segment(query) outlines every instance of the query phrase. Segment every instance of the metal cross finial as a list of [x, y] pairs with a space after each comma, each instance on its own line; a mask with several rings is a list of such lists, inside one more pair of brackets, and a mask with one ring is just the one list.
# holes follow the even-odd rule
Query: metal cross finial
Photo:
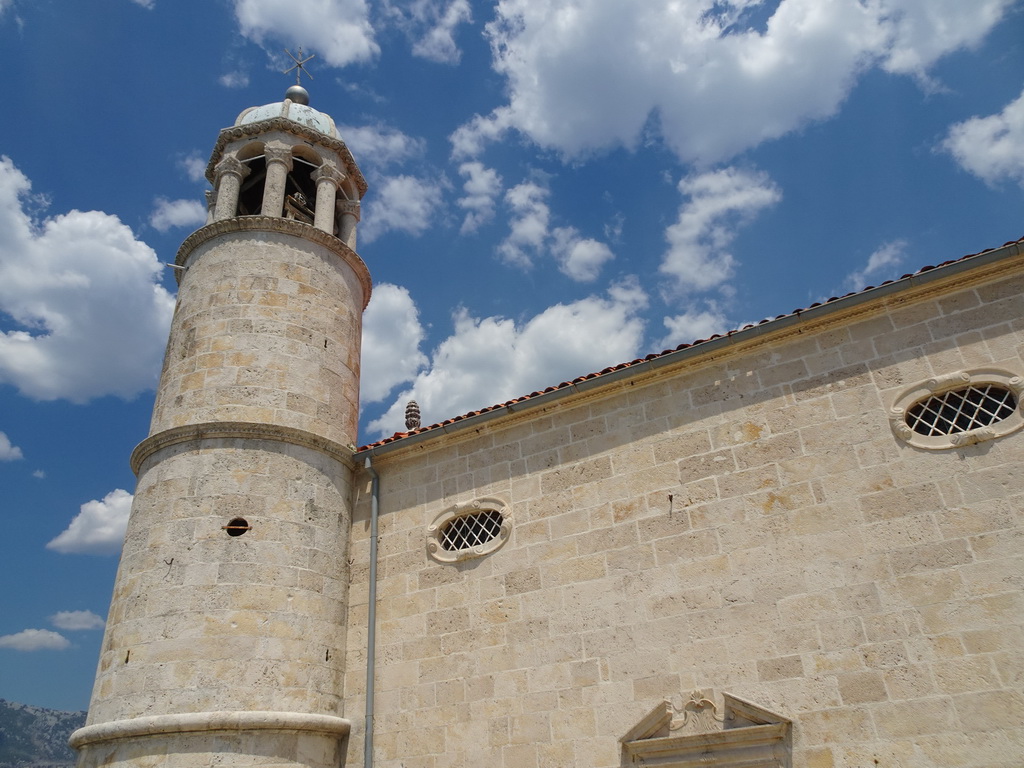
[[296, 84], [301, 85], [300, 79], [303, 72], [310, 80], [314, 79], [307, 69], [303, 65], [315, 57], [315, 54], [309, 56], [304, 59], [302, 58], [303, 54], [301, 46], [298, 49], [297, 56], [293, 54], [287, 49], [284, 50], [295, 63], [292, 67], [282, 72], [282, 74], [288, 74], [294, 70], [296, 73]]

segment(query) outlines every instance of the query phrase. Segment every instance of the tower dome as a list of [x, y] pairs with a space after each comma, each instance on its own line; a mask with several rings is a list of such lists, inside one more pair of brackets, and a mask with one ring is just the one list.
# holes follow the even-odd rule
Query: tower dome
[[333, 119], [328, 115], [309, 106], [309, 93], [300, 86], [292, 86], [287, 90], [284, 101], [248, 108], [239, 114], [233, 125], [241, 126], [281, 117], [291, 120], [334, 139], [341, 138]]

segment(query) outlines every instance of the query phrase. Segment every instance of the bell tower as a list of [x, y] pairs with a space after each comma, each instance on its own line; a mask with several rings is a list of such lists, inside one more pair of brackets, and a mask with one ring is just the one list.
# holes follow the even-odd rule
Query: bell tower
[[283, 101], [246, 110], [218, 136], [206, 175], [213, 185], [207, 224], [187, 238], [177, 253], [178, 298], [148, 436], [130, 458], [138, 480], [86, 725], [71, 737], [81, 766], [298, 766], [336, 768], [344, 760], [344, 676], [352, 446], [357, 436], [361, 317], [370, 295], [370, 275], [354, 248], [365, 181], [330, 116], [311, 108], [306, 90], [294, 85]]

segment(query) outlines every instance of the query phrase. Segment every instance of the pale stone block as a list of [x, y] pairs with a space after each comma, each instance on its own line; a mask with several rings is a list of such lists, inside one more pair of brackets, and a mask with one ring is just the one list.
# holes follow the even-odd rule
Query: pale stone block
[[800, 434], [797, 430], [780, 435], [767, 437], [734, 447], [733, 452], [738, 468], [742, 470], [782, 461], [801, 455], [803, 450]]
[[956, 730], [958, 726], [957, 719], [952, 702], [946, 697], [916, 699], [910, 707], [892, 703], [879, 703], [872, 708], [872, 715], [880, 737], [902, 738], [934, 733], [943, 733]]
[[753, 493], [780, 486], [779, 474], [776, 465], [769, 465], [743, 471], [732, 472], [718, 477], [719, 492], [723, 499]]
[[855, 709], [835, 708], [802, 714], [800, 718], [801, 731], [805, 741], [808, 745], [854, 743], [874, 740], [874, 727], [868, 712], [863, 709]]
[[888, 696], [884, 683], [882, 675], [875, 671], [845, 673], [837, 677], [843, 704], [856, 705], [887, 700]]
[[904, 665], [887, 669], [883, 673], [890, 700], [906, 700], [917, 699], [938, 693], [931, 670], [929, 665]]
[[560, 562], [541, 565], [542, 582], [546, 588], [563, 584], [571, 584], [605, 577], [607, 573], [605, 559], [603, 553], [599, 553], [574, 558]]
[[654, 550], [656, 559], [659, 566], [669, 565], [681, 559], [705, 558], [711, 555], [717, 554], [720, 550], [718, 539], [714, 530], [706, 529], [656, 539], [654, 543]]
[[839, 614], [839, 607], [834, 594], [827, 592], [813, 593], [793, 596], [779, 601], [777, 605], [778, 614], [783, 621], [789, 623], [797, 623], [809, 616], [826, 616], [833, 617]]
[[757, 374], [763, 389], [769, 389], [794, 380], [806, 378], [809, 374], [807, 367], [802, 358], [785, 363], [780, 363], [759, 369]]
[[[1013, 505], [1008, 500], [1000, 500], [976, 503], [972, 501], [970, 507], [962, 504], [939, 514], [935, 517], [945, 538], [953, 538], [968, 537], [1002, 529], [1016, 528], [1019, 524], [1018, 517]], [[979, 559], [990, 559], [980, 555], [976, 544], [972, 540], [972, 547]], [[1002, 556], [1012, 556], [1018, 554], [1018, 550]], [[1005, 535], [1013, 537], [1012, 532]]]
[[804, 673], [803, 664], [800, 655], [792, 655], [780, 657], [758, 660], [757, 665], [759, 679], [763, 682], [802, 677]]
[[868, 643], [860, 646], [859, 651], [867, 667], [874, 669], [891, 669], [897, 667], [905, 666], [909, 660], [909, 654], [903, 641], [898, 640], [878, 643]]
[[905, 639], [911, 636], [911, 630], [907, 625], [905, 617], [902, 613], [888, 613], [884, 614], [867, 615], [862, 618], [868, 640], [873, 643]]
[[[956, 539], [942, 542], [928, 543], [896, 550], [890, 556], [891, 567], [897, 575], [940, 569], [946, 569], [971, 562], [973, 555], [966, 540]], [[905, 542], [915, 537], [926, 538], [932, 536], [930, 517], [926, 520], [919, 520], [920, 525], [915, 528], [909, 527], [902, 529], [889, 529], [894, 536], [902, 534], [897, 542]], [[872, 532], [876, 532], [878, 526], [874, 526]]]
[[835, 593], [838, 605], [843, 613], [852, 613], [864, 616], [875, 613], [881, 609], [877, 585], [871, 581], [859, 584], [846, 586], [836, 589]]
[[933, 483], [922, 483], [911, 486], [898, 488], [861, 497], [860, 504], [867, 522], [875, 522], [901, 516], [940, 511], [942, 507], [942, 501], [937, 486]]
[[970, 594], [975, 595], [993, 595], [1010, 592], [1018, 592], [1024, 585], [1024, 558], [1016, 557], [966, 565], [961, 568], [960, 572]]

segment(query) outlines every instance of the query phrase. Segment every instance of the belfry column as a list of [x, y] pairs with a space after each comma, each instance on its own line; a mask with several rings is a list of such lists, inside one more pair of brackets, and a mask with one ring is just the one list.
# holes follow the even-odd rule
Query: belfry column
[[231, 156], [224, 158], [215, 169], [215, 188], [217, 192], [214, 213], [214, 220], [218, 221], [236, 216], [241, 182], [251, 171], [235, 157]]
[[[370, 296], [370, 275], [358, 255], [334, 235], [335, 221], [322, 221], [318, 199], [317, 226], [281, 216], [284, 196], [312, 198], [342, 175], [349, 195], [362, 196], [366, 183], [330, 117], [310, 108], [304, 89], [291, 88], [284, 102], [248, 109], [218, 137], [207, 173], [218, 189], [213, 221], [188, 237], [177, 254], [179, 292], [149, 434], [131, 456], [138, 479], [86, 725], [71, 736], [82, 768], [105, 766], [336, 768], [345, 760], [342, 742], [348, 732], [344, 694], [352, 444], [357, 434], [361, 314]], [[274, 215], [238, 215], [262, 209]]]
[[317, 187], [314, 227], [333, 234], [335, 226], [335, 203], [338, 189], [345, 177], [335, 167], [324, 164], [311, 176]]
[[339, 238], [354, 250], [356, 246], [356, 226], [360, 218], [360, 205], [359, 201], [353, 200], [341, 200], [337, 205], [340, 217], [339, 234]]
[[293, 163], [291, 149], [285, 144], [276, 142], [265, 147], [266, 167], [266, 180], [261, 213], [265, 216], [271, 216], [278, 217], [282, 215], [288, 174], [292, 169]]

